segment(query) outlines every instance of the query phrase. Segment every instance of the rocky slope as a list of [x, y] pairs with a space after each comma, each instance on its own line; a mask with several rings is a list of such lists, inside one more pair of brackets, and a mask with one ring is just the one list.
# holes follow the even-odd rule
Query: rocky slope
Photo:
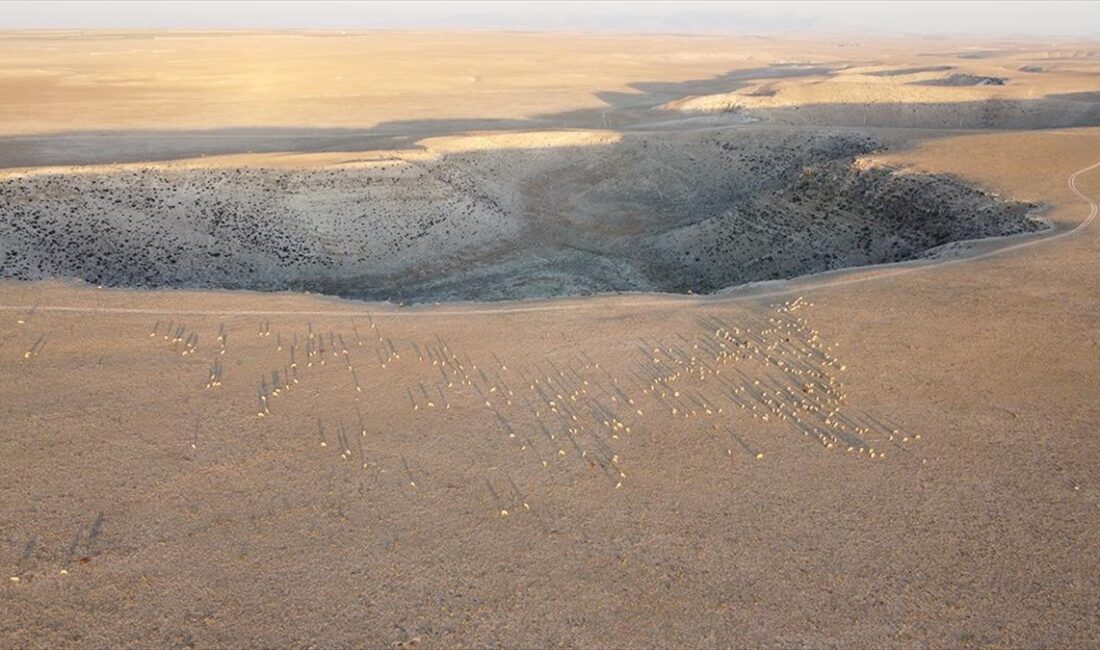
[[267, 290], [304, 289], [350, 297], [404, 300], [499, 299], [623, 291], [709, 292], [744, 282], [781, 278], [848, 266], [910, 259], [950, 241], [1031, 231], [1041, 226], [1026, 217], [1029, 206], [999, 200], [951, 178], [910, 174], [858, 165], [855, 159], [882, 146], [868, 135], [831, 131], [772, 131], [758, 129], [575, 139], [545, 146], [545, 135], [456, 138], [427, 143], [427, 152], [387, 153], [304, 168], [245, 165], [173, 165], [83, 168], [0, 178], [0, 275], [13, 278], [78, 277], [97, 284], [139, 287], [212, 287]]

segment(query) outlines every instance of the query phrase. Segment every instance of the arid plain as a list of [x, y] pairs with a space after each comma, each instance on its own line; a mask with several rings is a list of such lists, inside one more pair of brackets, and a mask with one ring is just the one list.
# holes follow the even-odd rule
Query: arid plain
[[0, 33], [0, 355], [0, 639], [5, 647], [448, 646], [1095, 646], [1100, 640], [1100, 223], [1100, 43], [1068, 42], [408, 33]]

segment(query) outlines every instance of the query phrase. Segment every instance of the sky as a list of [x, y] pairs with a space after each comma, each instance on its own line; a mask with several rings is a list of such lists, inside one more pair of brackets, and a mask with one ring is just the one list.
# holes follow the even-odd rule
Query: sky
[[717, 2], [695, 1], [496, 1], [474, 0], [444, 2], [296, 0], [236, 0], [98, 1], [0, 0], [0, 29], [45, 28], [318, 29], [443, 29], [692, 33], [811, 32], [894, 34], [1083, 37], [1100, 36], [1100, 2], [1033, 1], [1027, 2], [922, 1], [771, 1]]

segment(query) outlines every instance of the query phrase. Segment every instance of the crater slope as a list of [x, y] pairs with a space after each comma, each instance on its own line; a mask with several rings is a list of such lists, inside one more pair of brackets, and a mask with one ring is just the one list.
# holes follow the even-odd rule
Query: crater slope
[[843, 267], [909, 259], [951, 241], [1032, 231], [1041, 225], [1028, 218], [1029, 205], [1003, 201], [948, 177], [910, 174], [858, 162], [883, 144], [866, 134], [829, 130], [775, 130], [755, 128], [655, 134], [598, 132], [500, 133], [430, 139], [421, 150], [313, 156], [247, 156], [167, 164], [85, 167], [9, 174], [0, 181], [0, 275], [17, 278], [74, 277], [109, 286], [306, 290], [348, 297], [405, 301], [510, 299], [618, 291], [711, 292], [742, 283], [789, 277]]

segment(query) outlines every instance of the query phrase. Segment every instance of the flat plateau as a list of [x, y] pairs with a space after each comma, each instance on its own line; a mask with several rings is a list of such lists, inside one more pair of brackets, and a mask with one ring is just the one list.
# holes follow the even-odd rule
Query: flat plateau
[[[1100, 399], [1100, 229], [1093, 221], [1100, 189], [1100, 128], [1094, 127], [1097, 44], [875, 39], [858, 44], [791, 39], [435, 34], [0, 34], [0, 161], [5, 179], [23, 182], [78, 168], [125, 174], [168, 167], [209, 180], [227, 168], [293, 174], [339, 164], [361, 172], [396, 152], [406, 160], [491, 158], [505, 140], [525, 157], [493, 159], [503, 167], [553, 163], [563, 144], [585, 161], [600, 146], [639, 166], [622, 144], [724, 136], [736, 146], [764, 133], [873, 134], [884, 146], [853, 154], [852, 164], [912, 175], [942, 175], [994, 201], [1040, 207], [1052, 230], [954, 245], [949, 256], [776, 280], [703, 296], [651, 291], [516, 301], [397, 304], [290, 291], [100, 287], [65, 277], [0, 281], [0, 548], [1, 644], [12, 647], [455, 646], [1096, 646], [1100, 605]], [[577, 194], [601, 178], [581, 165], [572, 175], [494, 188], [538, 213], [565, 196], [581, 207], [624, 203]], [[653, 193], [682, 191], [700, 179], [654, 175]], [[419, 184], [426, 206], [453, 186]], [[470, 218], [489, 219], [480, 202]]]

